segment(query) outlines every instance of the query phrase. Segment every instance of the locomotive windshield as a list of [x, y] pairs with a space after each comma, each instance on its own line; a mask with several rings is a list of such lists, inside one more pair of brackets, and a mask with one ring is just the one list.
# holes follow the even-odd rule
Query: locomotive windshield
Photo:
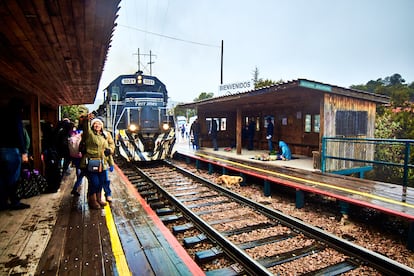
[[154, 92], [127, 92], [126, 94], [126, 98], [139, 98], [143, 99], [148, 98], [158, 98], [163, 99], [163, 95], [162, 93]]

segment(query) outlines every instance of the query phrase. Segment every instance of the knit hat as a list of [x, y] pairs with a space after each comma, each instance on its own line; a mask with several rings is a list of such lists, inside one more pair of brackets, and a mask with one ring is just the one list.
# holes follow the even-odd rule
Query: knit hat
[[100, 123], [103, 128], [103, 124], [102, 120], [99, 119], [99, 118], [95, 118], [91, 120], [91, 126], [92, 128], [95, 123]]

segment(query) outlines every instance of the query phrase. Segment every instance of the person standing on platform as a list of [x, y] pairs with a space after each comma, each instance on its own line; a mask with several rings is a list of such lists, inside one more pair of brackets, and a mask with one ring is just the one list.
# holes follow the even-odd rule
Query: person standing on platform
[[181, 136], [181, 140], [184, 141], [185, 139], [184, 140], [185, 136], [185, 124], [183, 124], [180, 128]]
[[[108, 159], [108, 163], [109, 167], [107, 171], [106, 169], [106, 177], [105, 181], [103, 185], [104, 193], [106, 201], [110, 203], [113, 201], [111, 188], [110, 187], [110, 183], [109, 172], [113, 172], [114, 168], [114, 162], [113, 157], [111, 154]], [[113, 141], [112, 137], [111, 138]]]
[[68, 143], [71, 159], [72, 157], [72, 164], [75, 166], [76, 170], [76, 181], [73, 188], [72, 189], [71, 194], [75, 196], [80, 196], [78, 189], [82, 182], [83, 178], [85, 175], [85, 171], [80, 169], [80, 165], [82, 154], [81, 150], [80, 149], [80, 144], [82, 140], [82, 131], [80, 130], [72, 130], [69, 139]]
[[187, 139], [188, 141], [189, 137], [189, 127], [188, 123], [185, 123], [184, 127], [185, 129], [185, 139]]
[[199, 141], [199, 137], [201, 130], [201, 128], [197, 118], [192, 124], [191, 126], [190, 133], [193, 137], [193, 148], [195, 147], [196, 150], [200, 149]]
[[273, 151], [273, 144], [272, 139], [274, 130], [274, 126], [270, 117], [268, 117], [267, 120], [267, 125], [266, 138], [268, 142], [269, 153]]
[[1, 109], [1, 118], [4, 118], [3, 127], [5, 134], [0, 136], [0, 210], [10, 209], [15, 210], [30, 208], [30, 205], [21, 202], [16, 193], [18, 180], [20, 176], [22, 162], [28, 162], [28, 153], [26, 145], [26, 140], [24, 134], [22, 118], [23, 110], [23, 101], [15, 98], [10, 101], [6, 109]]
[[[59, 156], [59, 164], [61, 176], [61, 179], [64, 175], [69, 173], [70, 164], [72, 159], [69, 152], [68, 141], [69, 136], [70, 138], [70, 132], [74, 129], [74, 124], [67, 118], [63, 118], [63, 120], [58, 122], [56, 129], [54, 130], [55, 148]], [[55, 190], [57, 191], [59, 185], [57, 185]]]
[[248, 128], [247, 127], [248, 144], [248, 150], [253, 150], [254, 146], [253, 145], [255, 130], [256, 127], [255, 122], [253, 118], [252, 117], [249, 121]]
[[214, 151], [218, 151], [217, 138], [217, 134], [218, 132], [217, 127], [217, 123], [215, 119], [213, 118], [212, 118], [210, 126], [209, 135], [211, 135], [213, 148], [214, 148]]
[[[110, 157], [114, 152], [115, 148], [113, 143], [108, 142], [113, 140], [111, 136], [109, 139], [110, 133], [103, 130], [103, 122], [98, 118], [94, 118], [94, 114], [88, 114], [88, 118], [83, 122], [83, 135], [82, 139], [84, 139], [86, 150], [82, 157], [80, 169], [87, 169], [88, 181], [89, 182], [88, 189], [88, 204], [91, 209], [100, 209], [108, 203], [102, 201], [102, 190], [105, 185], [108, 185], [107, 171], [110, 166], [111, 159]], [[89, 128], [88, 124], [89, 120], [91, 123]]]

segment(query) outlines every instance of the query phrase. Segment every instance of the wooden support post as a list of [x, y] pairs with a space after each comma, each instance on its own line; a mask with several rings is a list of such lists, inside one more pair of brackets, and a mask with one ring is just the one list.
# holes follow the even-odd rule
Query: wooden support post
[[304, 207], [304, 192], [302, 190], [298, 189], [296, 189], [296, 208], [300, 209]]
[[271, 189], [270, 182], [268, 180], [264, 180], [264, 196], [270, 196], [271, 194]]
[[407, 245], [407, 249], [414, 251], [414, 221], [410, 221], [409, 226], [408, 236]]
[[243, 180], [242, 181], [240, 184], [240, 186], [246, 186], [246, 183], [244, 174], [240, 172], [239, 176], [240, 174], [240, 178], [241, 176]]
[[41, 143], [41, 137], [40, 114], [40, 103], [39, 99], [37, 95], [30, 96], [30, 114], [31, 136], [31, 143], [33, 151], [33, 158], [34, 168], [37, 168], [41, 172], [43, 172], [43, 167], [41, 157], [42, 152]]
[[240, 108], [237, 108], [236, 129], [236, 149], [237, 155], [240, 155], [242, 151], [242, 112]]
[[349, 203], [343, 201], [339, 201], [340, 211], [342, 215], [347, 215], [348, 213], [349, 207]]

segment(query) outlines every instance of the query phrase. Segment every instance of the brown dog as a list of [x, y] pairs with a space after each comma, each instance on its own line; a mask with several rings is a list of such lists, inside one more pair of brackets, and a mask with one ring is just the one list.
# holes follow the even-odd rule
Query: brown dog
[[237, 185], [235, 186], [240, 186], [240, 184], [243, 180], [243, 178], [239, 176], [222, 175], [218, 177], [216, 181], [219, 184], [224, 184], [227, 188]]

